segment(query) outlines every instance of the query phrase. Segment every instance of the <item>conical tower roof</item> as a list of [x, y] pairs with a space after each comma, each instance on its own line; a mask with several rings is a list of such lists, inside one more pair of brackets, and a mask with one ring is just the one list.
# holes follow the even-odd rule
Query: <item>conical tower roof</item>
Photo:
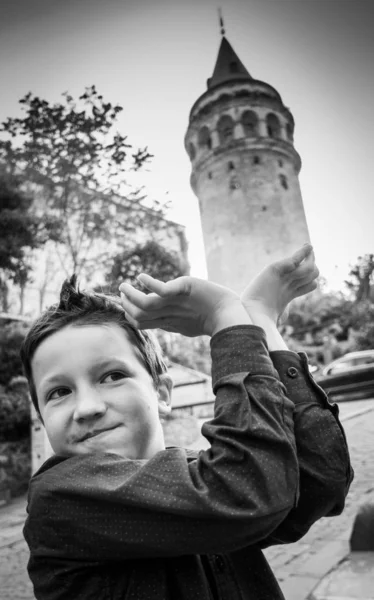
[[223, 36], [219, 50], [217, 59], [212, 77], [208, 79], [207, 84], [208, 90], [218, 85], [227, 81], [240, 79], [249, 80], [253, 79], [235, 52], [225, 36]]

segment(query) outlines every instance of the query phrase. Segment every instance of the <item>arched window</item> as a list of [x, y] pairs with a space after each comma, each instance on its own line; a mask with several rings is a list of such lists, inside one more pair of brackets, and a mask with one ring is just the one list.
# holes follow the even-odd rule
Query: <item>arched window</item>
[[198, 136], [198, 143], [200, 148], [204, 148], [211, 149], [212, 145], [209, 128], [205, 126], [200, 129]]
[[280, 123], [278, 118], [274, 113], [270, 113], [266, 116], [267, 132], [268, 136], [272, 138], [279, 138], [281, 137], [281, 133]]
[[217, 102], [222, 104], [222, 103], [226, 102], [230, 100], [230, 95], [226, 93], [222, 93], [218, 98]]
[[294, 127], [293, 123], [287, 122], [286, 127], [286, 131], [288, 140], [293, 141]]
[[288, 184], [286, 176], [284, 174], [280, 174], [279, 176], [280, 182], [283, 188], [286, 190], [288, 189]]
[[191, 160], [194, 160], [195, 156], [196, 156], [196, 152], [194, 144], [191, 141], [188, 145], [188, 153]]
[[217, 127], [219, 138], [221, 144], [231, 141], [234, 137], [234, 122], [232, 118], [228, 115], [223, 115], [218, 122]]
[[249, 137], [254, 137], [258, 135], [258, 119], [257, 115], [254, 111], [248, 110], [242, 113], [241, 119], [245, 135]]

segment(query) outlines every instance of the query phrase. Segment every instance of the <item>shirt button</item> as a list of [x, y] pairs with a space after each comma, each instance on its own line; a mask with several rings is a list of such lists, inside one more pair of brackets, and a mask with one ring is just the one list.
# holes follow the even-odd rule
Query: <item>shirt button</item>
[[298, 370], [294, 367], [289, 367], [287, 371], [287, 374], [292, 378], [296, 378], [298, 375]]

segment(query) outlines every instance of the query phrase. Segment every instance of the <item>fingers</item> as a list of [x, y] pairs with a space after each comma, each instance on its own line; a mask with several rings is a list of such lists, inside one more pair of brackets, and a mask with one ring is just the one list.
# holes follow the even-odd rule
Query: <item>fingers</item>
[[[147, 283], [147, 287], [157, 291], [163, 295], [162, 297], [155, 292], [147, 294], [126, 283], [120, 284], [121, 298], [121, 302], [126, 314], [127, 320], [136, 327], [142, 329], [146, 329], [161, 328], [170, 331], [176, 331], [174, 323], [181, 319], [192, 315], [191, 309], [187, 306], [183, 296], [190, 292], [190, 287], [183, 281], [174, 280], [168, 283], [164, 283], [144, 274], [141, 280]], [[180, 280], [189, 278], [179, 278]]]
[[313, 248], [311, 244], [307, 243], [306, 243], [292, 255], [291, 259], [293, 260], [295, 267], [299, 266], [303, 260], [304, 260], [310, 256], [313, 252]]
[[123, 283], [119, 288], [121, 292], [121, 300], [127, 299], [127, 304], [130, 305], [130, 304], [140, 309], [147, 310], [156, 310], [164, 305], [164, 300], [158, 295], [154, 293], [148, 294], [148, 295], [141, 291], [136, 289], [129, 284]]
[[188, 296], [191, 292], [191, 278], [185, 276], [174, 279], [165, 283], [152, 277], [147, 274], [143, 273], [138, 276], [138, 279], [146, 288], [162, 297], [169, 297], [183, 295]]
[[317, 281], [315, 280], [313, 281], [308, 283], [296, 289], [294, 297], [299, 297], [307, 294], [317, 289], [318, 285]]
[[308, 260], [308, 265], [314, 262], [314, 256], [313, 247], [309, 244], [304, 244], [301, 248], [296, 251], [292, 256], [288, 257], [277, 262], [273, 265], [275, 269], [279, 274], [281, 276], [292, 274], [293, 277], [296, 273]]
[[153, 329], [160, 328], [166, 331], [176, 332], [177, 330], [173, 325], [169, 315], [159, 316], [154, 319], [140, 319], [140, 320], [133, 318], [126, 310], [126, 318], [129, 323], [138, 329]]
[[181, 302], [174, 301], [174, 303], [167, 299], [166, 300], [157, 296], [151, 297], [133, 289], [121, 293], [121, 302], [126, 314], [131, 316], [131, 318], [140, 322], [146, 320], [144, 319], [151, 320], [162, 318], [165, 316], [178, 316], [182, 309], [186, 312], [186, 310]]
[[319, 276], [319, 269], [315, 264], [309, 267], [304, 268], [293, 277], [289, 284], [292, 289], [296, 289], [316, 280]]

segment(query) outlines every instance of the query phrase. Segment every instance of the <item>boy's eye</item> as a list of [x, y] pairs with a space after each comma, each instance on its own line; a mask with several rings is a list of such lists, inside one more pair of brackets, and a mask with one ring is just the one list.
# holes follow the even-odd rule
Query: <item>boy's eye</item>
[[104, 376], [103, 380], [102, 378], [102, 383], [109, 383], [117, 381], [126, 377], [126, 376], [123, 372], [115, 371], [116, 372], [112, 372]]
[[61, 387], [54, 390], [50, 393], [49, 393], [47, 397], [47, 401], [54, 399], [57, 399], [69, 394], [70, 393], [70, 389]]

